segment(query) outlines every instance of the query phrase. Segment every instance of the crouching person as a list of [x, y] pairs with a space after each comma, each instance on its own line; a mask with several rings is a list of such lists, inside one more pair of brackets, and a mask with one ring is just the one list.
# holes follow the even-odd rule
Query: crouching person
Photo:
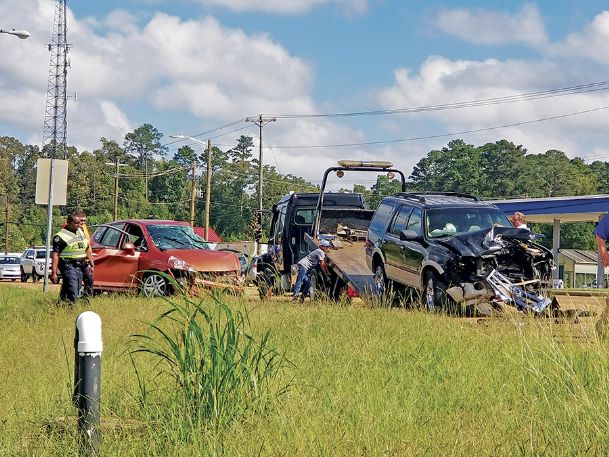
[[298, 300], [301, 293], [300, 299], [301, 303], [309, 293], [311, 285], [309, 274], [310, 271], [319, 265], [322, 270], [325, 274], [329, 275], [329, 272], [325, 263], [325, 255], [330, 249], [331, 245], [329, 241], [325, 240], [320, 240], [319, 247], [298, 262], [298, 273], [293, 293], [293, 300]]

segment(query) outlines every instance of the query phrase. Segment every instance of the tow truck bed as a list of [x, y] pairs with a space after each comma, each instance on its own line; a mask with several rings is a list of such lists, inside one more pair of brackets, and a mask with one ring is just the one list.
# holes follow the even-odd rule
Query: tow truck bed
[[[326, 255], [328, 267], [349, 286], [353, 288], [359, 295], [370, 295], [374, 290], [374, 284], [373, 275], [366, 264], [365, 251], [365, 241], [358, 241], [350, 242], [341, 240], [339, 248], [330, 250]], [[305, 234], [305, 240], [311, 251], [318, 247], [319, 240], [312, 238], [309, 234]]]

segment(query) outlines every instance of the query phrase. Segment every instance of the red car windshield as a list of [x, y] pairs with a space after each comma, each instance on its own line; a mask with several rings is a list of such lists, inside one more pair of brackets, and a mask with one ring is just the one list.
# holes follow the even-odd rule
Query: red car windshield
[[147, 228], [155, 246], [160, 250], [175, 249], [199, 249], [210, 250], [209, 246], [204, 240], [194, 233], [192, 227], [184, 225], [148, 225]]

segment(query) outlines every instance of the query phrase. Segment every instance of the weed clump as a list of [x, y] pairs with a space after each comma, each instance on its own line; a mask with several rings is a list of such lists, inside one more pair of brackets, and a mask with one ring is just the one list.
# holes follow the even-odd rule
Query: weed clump
[[247, 311], [234, 311], [227, 305], [225, 296], [219, 293], [212, 293], [198, 303], [186, 297], [167, 299], [170, 308], [150, 324], [148, 333], [131, 335], [131, 354], [146, 354], [158, 359], [156, 376], [168, 376], [173, 381], [161, 403], [164, 407], [159, 408], [159, 403], [151, 398], [153, 392], [149, 391], [138, 373], [141, 403], [147, 415], [160, 413], [165, 418], [173, 416], [171, 420], [175, 426], [176, 414], [188, 428], [202, 426], [217, 429], [238, 419], [247, 411], [261, 411], [274, 398], [288, 388], [273, 388], [272, 381], [284, 365], [285, 360], [271, 344], [270, 331], [265, 331], [259, 339], [252, 336]]

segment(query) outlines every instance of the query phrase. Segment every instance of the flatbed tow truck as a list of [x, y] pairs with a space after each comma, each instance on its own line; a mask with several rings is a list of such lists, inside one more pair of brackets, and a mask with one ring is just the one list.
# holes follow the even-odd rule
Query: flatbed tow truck
[[405, 175], [399, 170], [394, 169], [392, 162], [376, 161], [364, 161], [344, 160], [338, 162], [338, 166], [328, 168], [325, 172], [322, 181], [319, 197], [315, 211], [315, 219], [311, 232], [304, 235], [304, 240], [310, 251], [316, 249], [322, 239], [330, 240], [333, 248], [326, 255], [326, 263], [330, 273], [328, 278], [320, 269], [315, 279], [322, 280], [329, 288], [328, 292], [332, 298], [337, 299], [345, 292], [350, 296], [371, 296], [376, 293], [373, 274], [367, 266], [365, 256], [365, 244], [369, 225], [375, 210], [362, 208], [344, 210], [325, 205], [325, 191], [328, 179], [331, 173], [335, 173], [337, 177], [342, 178], [346, 172], [369, 172], [386, 173], [391, 180], [396, 174], [400, 176], [402, 192], [406, 191]]
[[284, 196], [272, 209], [273, 216], [269, 233], [269, 243], [268, 252], [259, 258], [257, 263], [258, 273], [257, 283], [260, 297], [264, 299], [272, 294], [291, 290], [293, 266], [316, 247], [321, 239], [328, 239], [333, 246], [326, 259], [330, 274], [326, 276], [319, 268], [311, 277], [313, 295], [322, 289], [334, 299], [337, 299], [346, 292], [351, 296], [372, 294], [374, 290], [373, 274], [367, 267], [365, 259], [365, 242], [368, 226], [375, 211], [366, 208], [362, 194], [351, 193], [325, 192], [329, 174], [334, 173], [340, 178], [353, 171], [384, 173], [392, 180], [396, 175], [400, 175], [402, 190], [405, 191], [405, 176], [401, 171], [394, 169], [390, 162], [376, 161], [359, 161], [345, 160], [325, 171], [319, 193], [294, 193]]

